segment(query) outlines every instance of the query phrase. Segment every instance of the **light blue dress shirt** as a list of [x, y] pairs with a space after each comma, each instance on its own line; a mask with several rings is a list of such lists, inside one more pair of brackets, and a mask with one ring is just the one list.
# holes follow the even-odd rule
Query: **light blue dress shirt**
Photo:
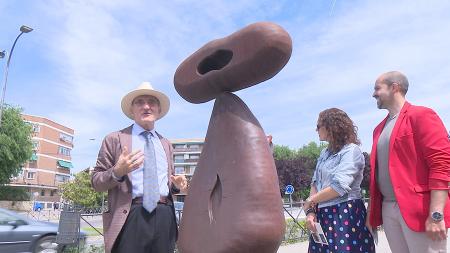
[[[154, 129], [150, 131], [153, 135], [151, 139], [154, 145], [156, 158], [158, 179], [159, 187], [159, 191], [161, 196], [169, 196], [168, 179], [168, 165], [166, 153], [160, 140]], [[131, 172], [132, 192], [132, 198], [143, 196], [143, 163], [139, 168]], [[140, 134], [146, 130], [137, 124], [133, 124], [132, 131], [132, 151], [140, 150], [144, 153], [145, 137]]]
[[352, 143], [344, 146], [340, 151], [335, 154], [333, 154], [326, 149], [322, 150], [315, 169], [312, 179], [312, 183], [317, 189], [319, 191], [325, 188], [330, 187], [337, 192], [340, 196], [331, 200], [319, 203], [319, 207], [324, 207], [333, 205], [355, 199], [359, 199], [362, 197], [360, 185], [362, 181], [365, 162], [364, 156], [359, 146]]

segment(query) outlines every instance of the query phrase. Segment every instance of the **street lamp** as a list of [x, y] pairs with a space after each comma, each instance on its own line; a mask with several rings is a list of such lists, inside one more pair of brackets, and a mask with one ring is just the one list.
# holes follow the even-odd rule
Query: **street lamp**
[[[14, 48], [16, 44], [16, 43], [23, 33], [28, 33], [32, 31], [33, 31], [33, 29], [27, 26], [23, 25], [20, 28], [20, 33], [16, 38], [9, 53], [7, 63], [5, 69], [4, 75], [4, 79], [2, 91], [2, 95], [0, 105], [0, 127], [1, 127], [4, 102], [8, 77], [9, 64], [10, 64], [11, 57], [13, 53]], [[3, 55], [4, 57], [4, 52]]]

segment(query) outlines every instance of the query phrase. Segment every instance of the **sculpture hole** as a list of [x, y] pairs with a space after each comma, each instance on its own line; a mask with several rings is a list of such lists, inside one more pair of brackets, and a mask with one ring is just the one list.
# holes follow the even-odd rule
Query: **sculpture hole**
[[214, 213], [219, 207], [221, 202], [222, 196], [222, 188], [220, 179], [218, 175], [217, 176], [216, 181], [213, 189], [211, 193], [210, 198], [208, 205], [208, 209], [210, 221], [211, 224], [214, 220]]
[[212, 54], [208, 56], [200, 62], [197, 68], [197, 71], [202, 75], [214, 70], [219, 70], [226, 66], [231, 60], [233, 56], [233, 51], [221, 49], [216, 51]]

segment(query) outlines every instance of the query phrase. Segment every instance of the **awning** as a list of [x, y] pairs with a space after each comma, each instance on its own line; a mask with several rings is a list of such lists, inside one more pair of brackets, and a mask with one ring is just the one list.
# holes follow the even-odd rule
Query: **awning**
[[63, 160], [58, 160], [57, 162], [59, 166], [67, 168], [73, 168], [73, 166], [71, 162], [61, 161]]
[[34, 152], [29, 160], [32, 161], [37, 161], [38, 159], [37, 155], [36, 155]]

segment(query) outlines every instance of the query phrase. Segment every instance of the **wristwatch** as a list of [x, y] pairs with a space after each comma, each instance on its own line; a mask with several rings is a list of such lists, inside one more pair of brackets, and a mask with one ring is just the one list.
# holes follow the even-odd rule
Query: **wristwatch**
[[437, 223], [442, 221], [444, 217], [442, 213], [437, 211], [436, 211], [431, 214], [431, 218], [433, 222]]

